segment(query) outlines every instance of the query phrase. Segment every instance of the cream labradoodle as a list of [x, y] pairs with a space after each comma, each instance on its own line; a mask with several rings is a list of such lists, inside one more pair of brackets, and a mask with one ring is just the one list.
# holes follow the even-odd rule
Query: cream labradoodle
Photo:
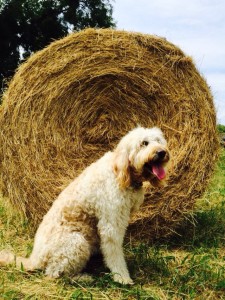
[[160, 129], [156, 127], [150, 129], [139, 127], [134, 129], [124, 136], [114, 150], [106, 154], [88, 167], [66, 188], [60, 194], [44, 218], [37, 231], [35, 237], [33, 250], [29, 258], [15, 257], [11, 252], [0, 251], [0, 265], [6, 265], [15, 261], [17, 266], [23, 265], [23, 269], [32, 270], [38, 269], [45, 270], [45, 274], [51, 277], [56, 278], [63, 274], [74, 275], [82, 271], [92, 254], [100, 247], [106, 264], [112, 273], [114, 281], [126, 284], [132, 284], [123, 253], [123, 239], [132, 213], [138, 210], [144, 199], [144, 190], [142, 183], [147, 180], [155, 186], [166, 177], [165, 167], [169, 159], [166, 141]]

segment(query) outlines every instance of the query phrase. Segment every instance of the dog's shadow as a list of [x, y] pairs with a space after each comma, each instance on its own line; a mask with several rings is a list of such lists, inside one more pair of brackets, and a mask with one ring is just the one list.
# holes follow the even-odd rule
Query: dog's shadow
[[87, 273], [94, 276], [100, 276], [100, 274], [104, 273], [109, 272], [109, 269], [105, 266], [103, 258], [103, 255], [101, 253], [97, 253], [99, 254], [96, 254], [91, 257], [83, 271], [85, 273]]
[[[103, 289], [105, 289], [109, 287], [122, 288], [124, 287], [124, 285], [120, 283], [114, 281], [113, 278], [112, 274], [109, 269], [105, 265], [103, 257], [104, 256], [100, 253], [92, 256], [88, 262], [86, 266], [81, 273], [77, 275], [72, 278], [67, 278], [67, 283], [77, 286], [81, 286], [80, 285], [88, 287], [97, 287]], [[132, 266], [130, 265], [134, 262], [128, 260], [128, 268], [132, 270]], [[133, 276], [133, 271], [132, 274]]]

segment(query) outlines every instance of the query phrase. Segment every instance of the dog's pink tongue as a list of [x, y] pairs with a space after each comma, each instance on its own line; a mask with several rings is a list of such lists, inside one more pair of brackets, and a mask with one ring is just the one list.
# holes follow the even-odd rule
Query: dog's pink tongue
[[160, 180], [164, 179], [166, 175], [166, 173], [163, 167], [159, 165], [153, 165], [152, 167], [152, 171], [155, 176]]

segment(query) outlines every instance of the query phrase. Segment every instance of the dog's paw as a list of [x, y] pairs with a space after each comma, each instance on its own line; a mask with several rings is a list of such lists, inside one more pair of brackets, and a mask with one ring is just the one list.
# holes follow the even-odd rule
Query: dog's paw
[[45, 273], [46, 277], [49, 279], [56, 279], [60, 278], [62, 274], [60, 272], [58, 269], [54, 269], [50, 267], [47, 267]]
[[113, 279], [114, 281], [119, 283], [122, 284], [127, 285], [125, 284], [129, 285], [133, 285], [134, 284], [133, 280], [129, 277], [124, 277], [119, 274], [114, 274]]
[[5, 250], [1, 250], [3, 251], [0, 251], [0, 266], [5, 266], [14, 262], [15, 262], [15, 255], [9, 251]]

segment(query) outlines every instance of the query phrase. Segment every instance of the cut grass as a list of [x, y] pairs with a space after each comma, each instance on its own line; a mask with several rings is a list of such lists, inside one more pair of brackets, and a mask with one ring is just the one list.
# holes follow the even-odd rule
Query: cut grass
[[[213, 299], [225, 299], [225, 179], [225, 149], [221, 154], [221, 159], [211, 185], [203, 198], [198, 201], [195, 213], [187, 218], [180, 227], [177, 234], [166, 240], [157, 241], [152, 245], [140, 243], [133, 245], [131, 242], [125, 245], [125, 250], [129, 268], [136, 285], [131, 287], [119, 285], [113, 282], [108, 271], [103, 265], [101, 257], [95, 257], [87, 269], [92, 275], [92, 279], [61, 278], [60, 280], [51, 280], [45, 277], [42, 272], [28, 273], [22, 270], [16, 270], [13, 266], [0, 268], [0, 299], [10, 300], [15, 299], [149, 299], [153, 300], [182, 299]], [[0, 198], [0, 248], [12, 249], [18, 254], [27, 256], [31, 252], [33, 240], [30, 233], [32, 231], [8, 205], [5, 199]]]

